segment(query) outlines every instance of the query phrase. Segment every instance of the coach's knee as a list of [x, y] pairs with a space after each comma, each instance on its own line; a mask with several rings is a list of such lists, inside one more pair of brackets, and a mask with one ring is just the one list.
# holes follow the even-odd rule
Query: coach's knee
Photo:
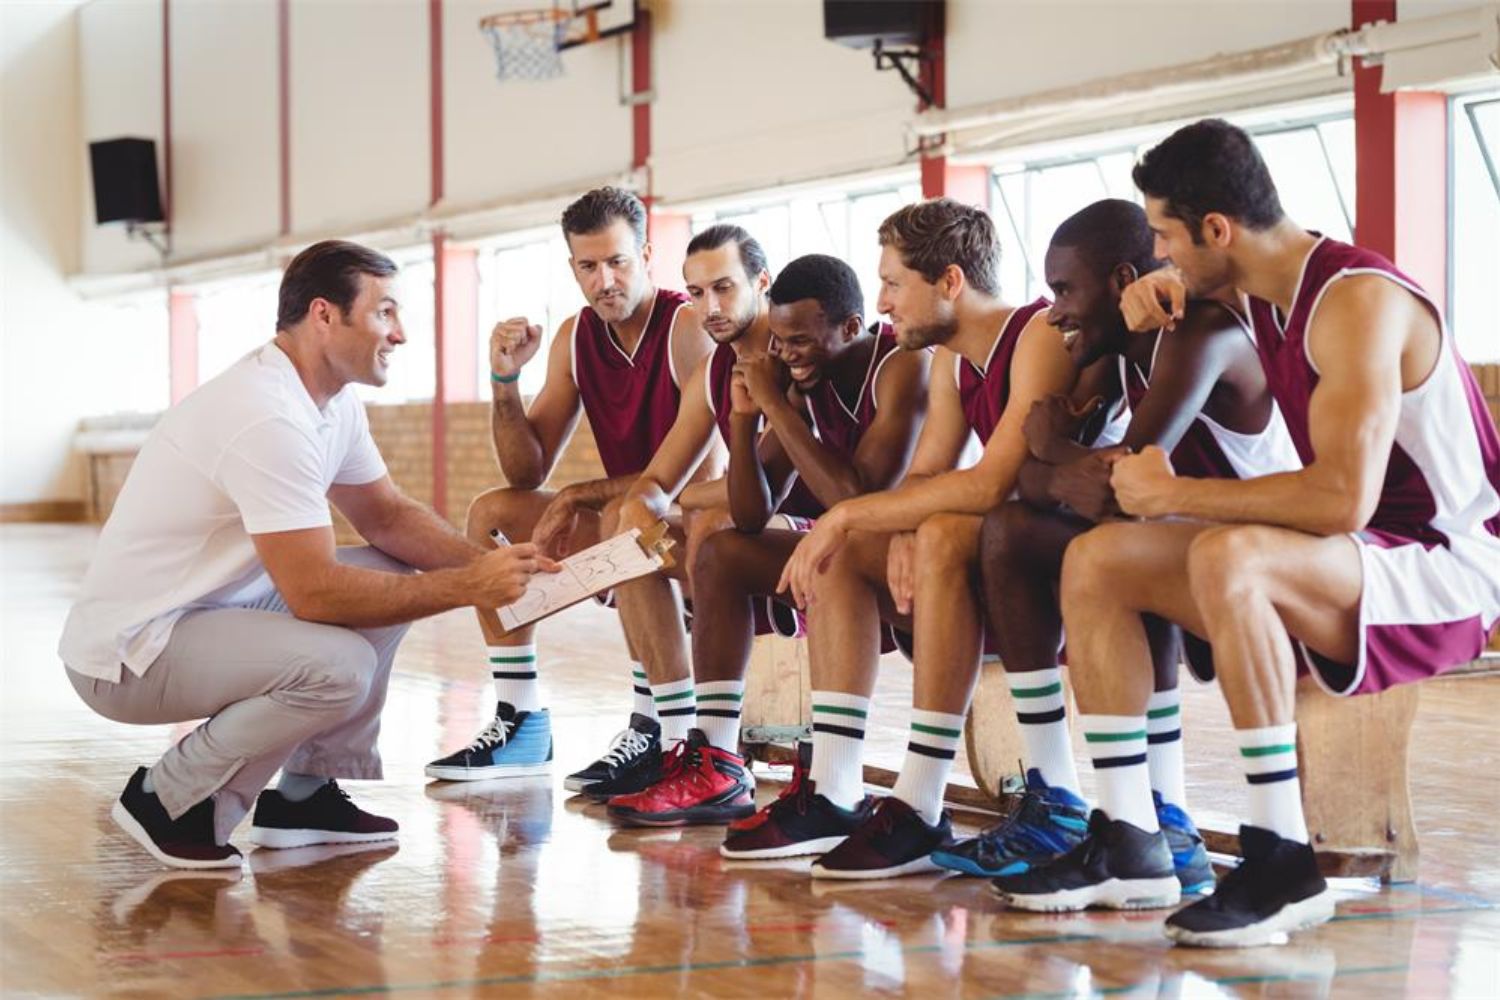
[[972, 516], [948, 514], [936, 514], [923, 521], [917, 531], [915, 556], [917, 572], [924, 577], [949, 574], [961, 570], [976, 559], [976, 526]]
[[306, 640], [299, 649], [290, 683], [272, 692], [271, 697], [288, 705], [336, 716], [348, 714], [366, 701], [377, 667], [377, 654], [371, 643], [354, 631], [336, 626], [328, 626]]

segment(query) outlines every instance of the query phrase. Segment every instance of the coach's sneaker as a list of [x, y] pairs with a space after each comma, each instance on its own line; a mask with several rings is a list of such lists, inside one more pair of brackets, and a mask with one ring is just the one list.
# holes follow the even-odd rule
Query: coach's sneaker
[[249, 836], [251, 842], [261, 847], [278, 849], [304, 847], [321, 844], [345, 844], [395, 840], [399, 827], [395, 820], [369, 813], [359, 808], [335, 780], [331, 779], [302, 801], [290, 801], [279, 791], [272, 789], [263, 790], [258, 797]]
[[112, 808], [111, 818], [157, 861], [172, 867], [186, 869], [237, 868], [241, 862], [241, 853], [231, 845], [216, 843], [214, 832], [214, 806], [212, 797], [196, 804], [175, 820], [171, 819], [155, 793], [143, 790], [147, 769], [139, 766]]
[[639, 713], [632, 713], [627, 727], [615, 735], [608, 750], [596, 761], [584, 768], [567, 776], [563, 786], [568, 790], [593, 795], [597, 786], [601, 786], [604, 795], [629, 793], [641, 790], [660, 778], [662, 753], [660, 725], [658, 721]]
[[1318, 869], [1314, 852], [1309, 844], [1288, 840], [1262, 828], [1245, 825], [1239, 829], [1244, 861], [1221, 880], [1212, 894], [1178, 911], [1166, 920], [1165, 935], [1179, 944], [1207, 947], [1246, 947], [1284, 943], [1288, 934], [1328, 921], [1334, 914], [1335, 906], [1331, 891]]
[[840, 844], [869, 817], [875, 799], [867, 795], [852, 809], [841, 808], [816, 791], [815, 783], [809, 778], [811, 743], [798, 742], [798, 757], [791, 781], [777, 798], [752, 816], [732, 823], [720, 848], [722, 857], [741, 860], [765, 860], [825, 854]]
[[1097, 808], [1090, 816], [1088, 836], [1072, 850], [1051, 861], [1033, 865], [1024, 872], [998, 877], [992, 882], [993, 892], [1013, 908], [1041, 912], [1075, 911], [1094, 906], [1118, 909], [1145, 909], [1173, 906], [1180, 900], [1180, 888], [1165, 835], [1159, 832], [1149, 833], [1125, 821], [1111, 820]]
[[933, 871], [939, 869], [931, 857], [932, 852], [951, 838], [951, 820], [946, 810], [936, 825], [930, 825], [905, 802], [893, 796], [881, 799], [875, 804], [869, 816], [841, 844], [819, 858], [810, 868], [813, 878], [854, 880], [881, 879]]
[[1164, 802], [1159, 792], [1152, 792], [1160, 828], [1166, 836], [1182, 895], [1202, 895], [1212, 891], [1215, 883], [1215, 876], [1201, 835], [1190, 817], [1178, 806]]
[[1026, 786], [1019, 803], [1009, 815], [976, 837], [950, 843], [933, 852], [933, 860], [938, 866], [966, 874], [990, 878], [1020, 873], [1033, 865], [1065, 853], [1082, 841], [1088, 829], [1088, 808], [1085, 802], [1069, 790], [1048, 786], [1037, 768], [1026, 771]]
[[509, 703], [499, 702], [494, 720], [467, 748], [428, 764], [425, 769], [426, 776], [439, 780], [466, 781], [546, 773], [550, 771], [553, 752], [549, 712], [546, 708], [533, 711], [518, 711]]
[[687, 739], [673, 748], [660, 781], [640, 792], [616, 796], [609, 800], [609, 816], [632, 825], [659, 826], [724, 823], [750, 816], [754, 811], [754, 781], [743, 759], [734, 753], [713, 747], [700, 729], [689, 729]]

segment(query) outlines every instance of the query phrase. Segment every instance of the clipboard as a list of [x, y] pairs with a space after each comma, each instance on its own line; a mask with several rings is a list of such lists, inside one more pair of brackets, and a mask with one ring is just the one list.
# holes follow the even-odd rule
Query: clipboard
[[533, 576], [527, 588], [517, 600], [497, 610], [502, 625], [508, 632], [541, 620], [618, 585], [676, 565], [671, 552], [675, 544], [664, 522], [658, 522], [644, 531], [633, 529], [561, 559], [561, 570], [556, 574], [540, 573]]

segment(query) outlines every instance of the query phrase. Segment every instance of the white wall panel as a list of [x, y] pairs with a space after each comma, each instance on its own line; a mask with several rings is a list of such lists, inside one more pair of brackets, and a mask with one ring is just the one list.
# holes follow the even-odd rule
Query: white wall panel
[[78, 196], [81, 206], [82, 270], [89, 273], [108, 273], [150, 266], [158, 261], [157, 253], [143, 242], [127, 240], [123, 224], [95, 226], [86, 142], [130, 136], [151, 139], [157, 143], [159, 179], [163, 177], [162, 0], [96, 0], [77, 9], [79, 111], [83, 141], [77, 150], [83, 179]]
[[423, 209], [429, 200], [429, 59], [428, 4], [425, 0], [378, 0], [360, 3], [339, 3], [326, 0], [293, 0], [291, 11], [291, 129], [292, 229], [301, 233], [346, 231]]
[[175, 257], [186, 259], [263, 244], [275, 237], [279, 226], [279, 161], [276, 3], [253, 0], [172, 0], [172, 141], [174, 168], [173, 247]]

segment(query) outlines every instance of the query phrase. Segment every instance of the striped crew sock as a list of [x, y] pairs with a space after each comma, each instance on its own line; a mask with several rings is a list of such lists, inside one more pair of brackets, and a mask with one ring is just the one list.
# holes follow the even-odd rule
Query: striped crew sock
[[1056, 667], [1043, 670], [1005, 674], [1014, 703], [1019, 727], [1025, 747], [1027, 768], [1036, 768], [1048, 786], [1065, 789], [1083, 799], [1067, 721], [1061, 671]]
[[1079, 720], [1094, 767], [1098, 789], [1098, 807], [1111, 819], [1127, 822], [1147, 832], [1158, 832], [1159, 824], [1152, 798], [1147, 756], [1147, 729], [1145, 716], [1090, 715], [1080, 713]]
[[518, 711], [535, 711], [541, 708], [540, 690], [537, 671], [537, 649], [534, 643], [519, 645], [487, 647], [488, 659], [497, 700], [511, 705]]
[[656, 719], [656, 709], [649, 681], [642, 665], [638, 662], [631, 662], [631, 667], [633, 684], [632, 707], [632, 712], [651, 719]]
[[744, 687], [743, 680], [722, 680], [696, 683], [697, 723], [713, 747], [733, 753], [739, 754], [740, 718]]
[[663, 749], [669, 748], [672, 744], [685, 740], [689, 730], [696, 725], [696, 710], [693, 681], [691, 676], [683, 679], [650, 686], [658, 718], [661, 725], [661, 736]]
[[1186, 806], [1184, 757], [1181, 724], [1181, 689], [1175, 687], [1170, 690], [1155, 692], [1149, 698], [1147, 712], [1148, 767], [1152, 789], [1160, 794], [1163, 801], [1185, 810]]
[[862, 751], [870, 702], [869, 698], [842, 692], [813, 690], [811, 694], [814, 747], [809, 778], [815, 783], [815, 790], [835, 805], [845, 809], [853, 808], [863, 797]]
[[935, 825], [941, 818], [944, 793], [964, 724], [963, 715], [916, 709], [912, 713], [910, 738], [905, 759], [892, 794], [909, 805], [930, 825]]
[[1303, 812], [1297, 766], [1296, 723], [1236, 731], [1240, 747], [1241, 761], [1250, 789], [1249, 824], [1274, 832], [1286, 839], [1308, 844], [1309, 836]]

